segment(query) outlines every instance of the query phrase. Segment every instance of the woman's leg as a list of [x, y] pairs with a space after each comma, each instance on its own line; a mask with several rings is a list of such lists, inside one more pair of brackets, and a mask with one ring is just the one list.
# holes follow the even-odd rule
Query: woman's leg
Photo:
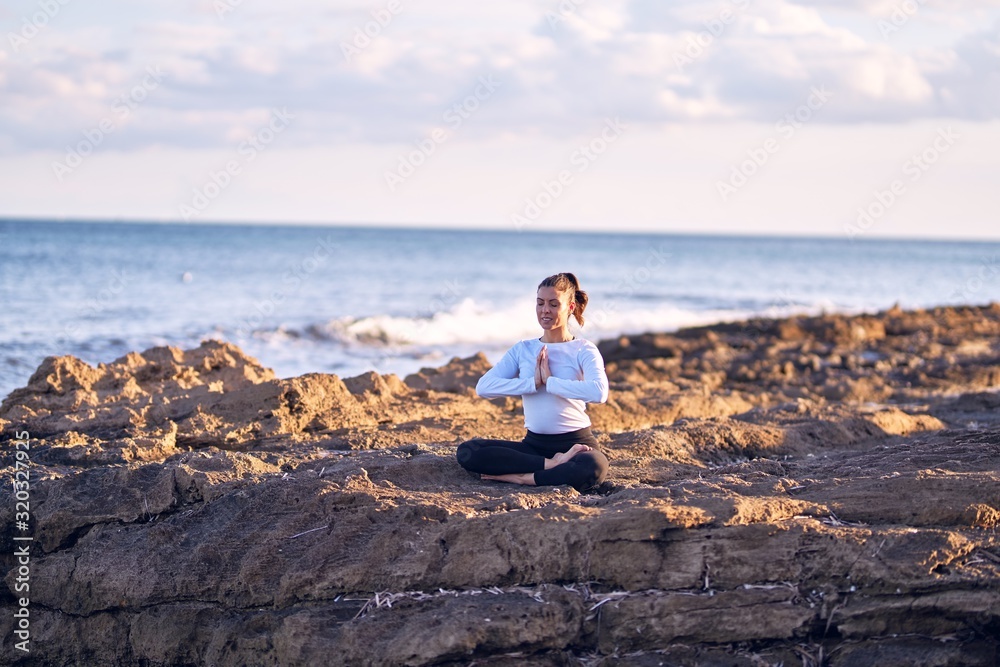
[[[513, 473], [494, 475], [485, 474], [481, 475], [482, 479], [527, 485], [542, 485], [537, 480], [537, 476], [541, 471], [526, 473]], [[566, 452], [561, 452], [554, 455], [550, 458], [544, 458], [544, 471], [555, 468], [570, 460], [578, 454], [590, 450], [589, 446], [581, 444], [576, 444]]]
[[[570, 434], [561, 434], [557, 436], [539, 436], [530, 432], [522, 442], [486, 439], [475, 439], [460, 444], [456, 453], [458, 461], [465, 469], [483, 474], [485, 479], [529, 485], [554, 485], [569, 484], [581, 492], [600, 484], [605, 478], [609, 464], [605, 455], [596, 448], [596, 438], [587, 430]], [[539, 448], [532, 445], [540, 445], [552, 450], [539, 452]], [[572, 439], [582, 440], [587, 444], [573, 443]]]
[[534, 480], [537, 485], [552, 485], [569, 484], [581, 492], [600, 484], [606, 476], [609, 465], [607, 458], [597, 447], [597, 440], [589, 427], [577, 431], [560, 434], [537, 434], [529, 431], [524, 441], [532, 446], [544, 456], [551, 457], [545, 469], [534, 476]]
[[544, 470], [546, 459], [531, 446], [521, 442], [491, 439], [473, 439], [459, 445], [456, 454], [459, 464], [468, 471], [489, 475], [497, 475], [527, 473]]
[[577, 454], [564, 463], [535, 473], [534, 480], [536, 485], [555, 485], [568, 484], [572, 486], [578, 491], [583, 492], [600, 484], [605, 479], [609, 464], [607, 457], [594, 447]]

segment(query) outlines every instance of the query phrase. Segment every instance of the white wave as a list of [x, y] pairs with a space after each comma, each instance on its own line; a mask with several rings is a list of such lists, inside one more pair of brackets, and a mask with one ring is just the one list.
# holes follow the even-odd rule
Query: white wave
[[[489, 348], [540, 335], [540, 328], [535, 318], [533, 299], [529, 298], [500, 307], [467, 298], [448, 309], [429, 316], [412, 317], [383, 315], [341, 318], [307, 327], [304, 335], [313, 339], [333, 341], [348, 347], [398, 348], [412, 346], [425, 349], [455, 346], [481, 345]], [[769, 307], [766, 312], [732, 309], [699, 310], [687, 309], [666, 303], [651, 307], [648, 302], [641, 305], [623, 299], [590, 306], [585, 315], [585, 325], [582, 329], [572, 320], [570, 329], [574, 334], [596, 341], [600, 339], [626, 334], [675, 331], [681, 328], [744, 319], [756, 315], [781, 317], [797, 313], [812, 314], [831, 309], [819, 305], [811, 307], [793, 306]], [[279, 336], [283, 337], [289, 334], [283, 331]]]
[[359, 318], [347, 317], [308, 327], [307, 332], [315, 337], [329, 339], [350, 345], [396, 345], [441, 346], [478, 342], [489, 343], [514, 340], [532, 335], [538, 329], [531, 300], [497, 309], [467, 297], [449, 309], [432, 315], [415, 317], [380, 315]]

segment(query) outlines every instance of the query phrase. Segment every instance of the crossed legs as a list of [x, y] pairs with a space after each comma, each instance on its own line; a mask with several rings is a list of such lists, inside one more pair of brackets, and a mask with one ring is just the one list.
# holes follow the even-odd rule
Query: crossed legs
[[570, 484], [579, 491], [583, 491], [600, 483], [606, 474], [608, 462], [604, 454], [595, 448], [581, 443], [572, 444], [565, 452], [555, 452], [548, 458], [539, 450], [524, 442], [486, 439], [475, 439], [459, 444], [457, 452], [458, 462], [467, 470], [481, 474], [483, 479], [527, 485], [553, 485]]

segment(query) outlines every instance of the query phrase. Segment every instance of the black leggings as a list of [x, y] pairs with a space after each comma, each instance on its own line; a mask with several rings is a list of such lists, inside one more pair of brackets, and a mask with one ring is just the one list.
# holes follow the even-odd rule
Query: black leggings
[[[598, 485], [604, 480], [609, 464], [605, 455], [597, 449], [597, 441], [589, 428], [562, 434], [537, 434], [529, 431], [521, 442], [492, 439], [474, 439], [461, 443], [457, 450], [457, 460], [462, 467], [472, 472], [491, 475], [534, 472], [536, 486], [569, 484], [581, 492]], [[578, 454], [568, 461], [549, 469], [544, 469], [544, 461], [557, 453], [566, 452], [576, 443], [588, 445], [593, 449]]]

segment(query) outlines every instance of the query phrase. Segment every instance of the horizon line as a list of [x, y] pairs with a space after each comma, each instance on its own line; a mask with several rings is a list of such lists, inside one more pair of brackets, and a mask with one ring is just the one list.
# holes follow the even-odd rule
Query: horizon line
[[39, 216], [24, 215], [12, 216], [0, 214], [0, 224], [21, 222], [30, 224], [41, 223], [68, 224], [151, 225], [185, 227], [250, 227], [354, 229], [471, 232], [522, 234], [633, 235], [748, 238], [798, 240], [823, 240], [857, 242], [882, 242], [891, 241], [941, 243], [1000, 243], [1000, 238], [963, 236], [949, 237], [923, 236], [899, 236], [868, 234], [849, 237], [845, 234], [811, 233], [794, 233], [771, 231], [752, 231], [744, 232], [724, 230], [693, 231], [685, 229], [663, 230], [636, 228], [602, 229], [535, 229], [517, 230], [504, 226], [473, 226], [445, 223], [359, 222], [337, 221], [318, 222], [292, 221], [283, 222], [258, 220], [200, 220], [193, 222], [147, 218]]

